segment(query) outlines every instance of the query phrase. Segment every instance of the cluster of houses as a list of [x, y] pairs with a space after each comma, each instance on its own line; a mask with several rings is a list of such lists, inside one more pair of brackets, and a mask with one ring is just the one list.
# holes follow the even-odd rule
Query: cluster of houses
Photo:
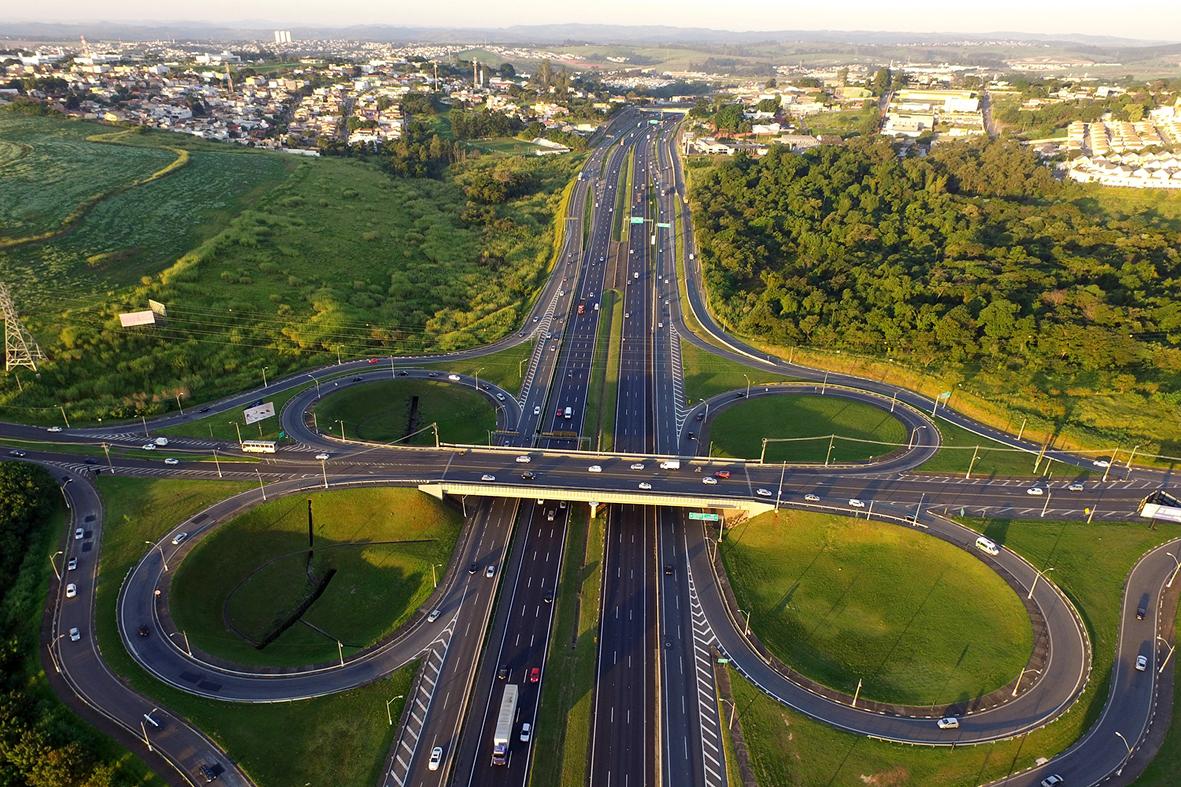
[[935, 89], [901, 89], [892, 93], [880, 134], [892, 137], [916, 138], [928, 132], [951, 138], [981, 135], [985, 133], [984, 122], [979, 96], [974, 90]]
[[1157, 152], [1141, 153], [1132, 152], [1128, 153], [1115, 153], [1103, 156], [1082, 156], [1064, 163], [1065, 175], [1075, 181], [1121, 187], [1181, 189], [1181, 153]]

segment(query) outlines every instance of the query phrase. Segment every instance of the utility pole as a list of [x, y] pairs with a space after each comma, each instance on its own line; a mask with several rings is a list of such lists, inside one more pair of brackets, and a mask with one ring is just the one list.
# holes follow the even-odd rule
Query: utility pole
[[970, 462], [969, 467], [965, 475], [965, 480], [970, 480], [970, 475], [975, 462], [977, 459], [980, 448], [978, 444], [975, 449]]
[[141, 412], [141, 421], [143, 425], [144, 433], [146, 438], [150, 437], [148, 429], [146, 422], [146, 416]]
[[1027, 417], [1023, 417], [1023, 420], [1016, 439], [1020, 440], [1023, 434], [1027, 421]]
[[852, 703], [852, 707], [856, 707], [862, 685], [862, 679], [859, 678], [858, 684], [855, 693]]
[[323, 481], [323, 486], [326, 490], [328, 487], [328, 483], [326, 475], [326, 460], [321, 460], [322, 467]]
[[242, 441], [242, 436], [241, 438], [240, 428], [237, 422], [230, 422], [234, 425], [237, 435], [239, 443], [241, 447]]
[[222, 473], [220, 468], [220, 464], [217, 455], [217, 450], [216, 445], [213, 450], [213, 456], [219, 479], [223, 478]]
[[822, 386], [822, 390], [821, 392], [823, 396], [826, 391], [828, 377], [830, 372], [826, 371], [823, 379]]
[[71, 428], [64, 406], [59, 404], [59, 408], [61, 411], [66, 428]]
[[37, 362], [44, 360], [44, 355], [32, 335], [22, 324], [12, 298], [11, 293], [6, 284], [0, 282], [0, 309], [4, 323], [5, 345], [5, 370], [10, 371], [23, 365], [37, 371]]
[[827, 451], [825, 463], [825, 467], [829, 466], [832, 451], [835, 438], [835, 434], [830, 435], [830, 440]]

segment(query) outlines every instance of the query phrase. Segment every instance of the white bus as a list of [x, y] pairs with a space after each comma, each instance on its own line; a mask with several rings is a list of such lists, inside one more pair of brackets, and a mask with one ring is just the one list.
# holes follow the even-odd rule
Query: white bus
[[248, 453], [266, 453], [275, 454], [277, 445], [275, 441], [259, 440], [244, 440], [239, 444], [242, 451]]

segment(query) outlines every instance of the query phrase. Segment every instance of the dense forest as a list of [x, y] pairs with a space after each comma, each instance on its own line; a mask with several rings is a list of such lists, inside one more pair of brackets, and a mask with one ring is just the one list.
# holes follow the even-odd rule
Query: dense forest
[[1099, 433], [1159, 438], [1176, 435], [1181, 390], [1181, 306], [1176, 299], [1181, 257], [1176, 220], [1150, 211], [1110, 211], [1077, 185], [1058, 183], [1027, 149], [1007, 140], [938, 145], [927, 158], [900, 158], [885, 141], [866, 139], [795, 154], [777, 148], [758, 161], [743, 156], [694, 172], [692, 195], [707, 281], [718, 316], [742, 333], [779, 343], [889, 357], [963, 379], [965, 385], [1067, 423], [1082, 424]]
[[50, 532], [51, 514], [60, 498], [45, 470], [21, 463], [1, 462], [0, 467], [0, 784], [35, 787], [58, 787], [69, 785], [96, 787], [125, 781], [116, 765], [102, 761], [98, 736], [79, 722], [53, 698], [37, 663], [38, 632], [45, 589], [44, 580], [50, 569], [46, 561], [47, 545], [55, 534]]

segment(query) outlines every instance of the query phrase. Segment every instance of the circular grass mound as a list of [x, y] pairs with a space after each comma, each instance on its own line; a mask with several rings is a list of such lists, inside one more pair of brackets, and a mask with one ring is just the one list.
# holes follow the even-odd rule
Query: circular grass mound
[[402, 442], [409, 445], [434, 445], [435, 435], [428, 425], [437, 423], [441, 442], [483, 444], [487, 442], [489, 430], [497, 429], [495, 410], [485, 396], [468, 387], [429, 380], [399, 378], [355, 385], [342, 391], [327, 394], [314, 406], [319, 426], [325, 432], [340, 435], [339, 420], [344, 422], [344, 437], [379, 442], [401, 440], [411, 433], [418, 433]]
[[[756, 458], [760, 456], [762, 438], [814, 438], [785, 443], [767, 444], [765, 462], [825, 462], [829, 446], [829, 435], [837, 434], [830, 461], [846, 463], [867, 461], [891, 452], [908, 438], [905, 425], [886, 410], [866, 403], [837, 396], [786, 393], [781, 395], [754, 397], [728, 406], [711, 418], [709, 434], [714, 454], [739, 458]], [[841, 437], [870, 441], [866, 443], [840, 440]]]
[[[214, 656], [245, 665], [300, 666], [337, 660], [339, 640], [346, 655], [375, 643], [398, 627], [421, 605], [433, 588], [431, 564], [447, 564], [462, 522], [454, 511], [417, 490], [377, 488], [325, 491], [268, 501], [227, 522], [201, 541], [178, 568], [171, 590], [171, 611], [177, 626], [187, 633], [191, 646]], [[314, 549], [310, 556], [307, 547], [307, 500], [311, 498], [314, 512]]]
[[1022, 601], [1002, 579], [972, 555], [945, 542], [899, 526], [809, 512], [785, 511], [758, 516], [727, 534], [722, 555], [740, 607], [751, 612], [751, 629], [778, 658], [818, 682], [852, 694], [861, 679], [861, 696], [888, 703], [936, 706], [973, 698], [1002, 687], [1017, 676], [1032, 652], [1032, 628]]

